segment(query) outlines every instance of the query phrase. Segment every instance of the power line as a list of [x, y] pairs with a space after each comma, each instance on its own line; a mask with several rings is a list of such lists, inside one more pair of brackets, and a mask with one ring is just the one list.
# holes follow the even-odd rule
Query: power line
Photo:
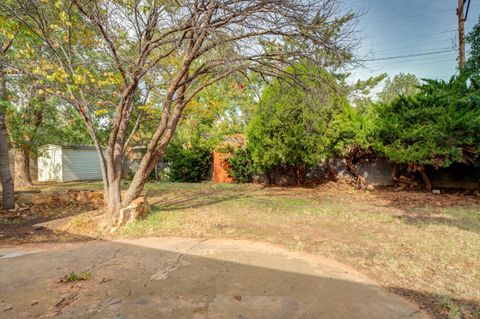
[[428, 68], [432, 65], [437, 65], [443, 68], [443, 66], [450, 68], [456, 66], [456, 60], [454, 56], [447, 59], [438, 60], [434, 60], [410, 61], [403, 63], [403, 61], [396, 61], [383, 64], [376, 64], [363, 66], [364, 69], [374, 69], [395, 68], [412, 68], [418, 70], [426, 67]]
[[[372, 51], [376, 54], [382, 54], [399, 53], [399, 51], [409, 51], [407, 52], [402, 52], [405, 53], [418, 53], [416, 52], [411, 52], [412, 48], [416, 47], [415, 46], [409, 45], [410, 46], [405, 46], [392, 48], [377, 50], [372, 48], [371, 51]], [[427, 46], [429, 46], [433, 44], [444, 43], [450, 43], [451, 45], [447, 48], [453, 48], [456, 46], [452, 40], [454, 39], [445, 39], [443, 40], [428, 42], [422, 42], [422, 44], [418, 46], [421, 50], [425, 51], [426, 50], [434, 50], [432, 51], [447, 49], [446, 47], [439, 49], [437, 49], [433, 47], [428, 48]]]
[[[377, 45], [381, 44], [385, 44], [399, 42], [410, 40], [427, 37], [430, 37], [434, 35], [449, 34], [447, 33], [457, 32], [458, 30], [459, 29], [455, 29], [451, 30], [447, 30], [439, 32], [434, 33], [424, 34], [413, 37], [403, 38], [395, 40], [377, 43]], [[368, 39], [368, 38], [369, 37], [365, 38]]]
[[378, 64], [368, 65], [368, 68], [375, 68], [388, 66], [395, 65], [404, 64], [408, 63], [411, 66], [420, 66], [433, 64], [444, 63], [449, 62], [456, 63], [456, 60], [454, 55], [449, 58], [437, 60], [428, 59], [408, 60], [400, 61], [388, 62], [388, 64]]
[[[465, 21], [467, 20], [470, 7], [471, 1], [469, 0], [468, 1], [465, 17], [464, 20]], [[464, 4], [466, 1], [467, 0], [464, 0]]]
[[366, 62], [377, 61], [388, 60], [401, 59], [405, 58], [422, 56], [433, 55], [445, 53], [453, 51], [455, 49], [445, 49], [447, 50], [442, 50], [429, 52], [416, 54], [412, 54], [399, 56], [385, 57], [369, 59], [359, 60], [361, 62]]
[[[448, 8], [450, 9], [446, 9], [434, 11], [427, 11], [420, 13], [409, 15], [395, 17], [382, 19], [378, 20], [378, 19], [368, 21], [368, 20], [363, 23], [366, 25], [374, 24], [384, 22], [389, 22], [397, 20], [401, 20], [416, 17], [429, 15], [442, 14], [440, 13], [454, 12], [458, 9], [456, 8]], [[469, 2], [467, 7], [467, 11], [468, 13], [468, 8], [470, 5], [470, 0], [468, 0]], [[478, 4], [476, 5], [472, 5], [472, 7], [476, 7], [479, 6]]]
[[457, 9], [455, 8], [449, 8], [451, 9], [439, 10], [440, 11], [426, 12], [417, 14], [402, 16], [392, 18], [376, 20], [374, 21], [368, 21], [363, 24], [367, 25], [379, 23], [380, 23], [388, 21], [388, 22], [392, 21], [397, 20], [409, 19], [410, 18], [422, 16], [436, 14], [444, 13], [454, 11]]

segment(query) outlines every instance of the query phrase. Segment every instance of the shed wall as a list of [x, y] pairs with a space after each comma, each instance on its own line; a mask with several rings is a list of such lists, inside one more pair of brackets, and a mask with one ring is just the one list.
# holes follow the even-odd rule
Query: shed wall
[[62, 158], [62, 149], [60, 146], [52, 145], [48, 145], [41, 149], [37, 162], [38, 166], [38, 181], [63, 181]]
[[101, 180], [102, 178], [100, 163], [95, 150], [73, 149], [63, 148], [62, 160], [63, 162], [63, 181], [88, 180]]

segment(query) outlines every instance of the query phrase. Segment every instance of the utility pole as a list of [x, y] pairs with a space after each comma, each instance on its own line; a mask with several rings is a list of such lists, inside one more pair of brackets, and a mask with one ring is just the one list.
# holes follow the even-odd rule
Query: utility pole
[[459, 43], [459, 58], [458, 58], [460, 70], [464, 66], [465, 62], [465, 31], [464, 27], [465, 23], [464, 12], [464, 5], [466, 1], [464, 0], [458, 0], [458, 6], [457, 11], [458, 21]]

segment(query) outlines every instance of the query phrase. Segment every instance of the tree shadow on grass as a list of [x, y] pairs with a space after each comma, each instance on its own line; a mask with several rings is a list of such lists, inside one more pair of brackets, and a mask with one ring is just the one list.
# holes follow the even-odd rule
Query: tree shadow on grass
[[212, 206], [220, 203], [250, 198], [254, 196], [253, 191], [237, 191], [233, 192], [187, 192], [167, 194], [157, 197], [149, 197], [149, 204], [162, 211], [175, 211], [193, 208]]
[[480, 234], [480, 199], [470, 195], [466, 195], [458, 191], [437, 195], [423, 192], [403, 191], [397, 192], [390, 190], [379, 190], [373, 194], [379, 199], [380, 207], [394, 208], [396, 211], [393, 215], [408, 224], [420, 227], [427, 225], [443, 225], [455, 227], [459, 229]]
[[394, 293], [414, 302], [419, 305], [421, 309], [423, 309], [434, 318], [443, 318], [447, 319], [454, 318], [462, 318], [469, 319], [480, 318], [480, 300], [464, 299], [455, 297], [451, 297], [440, 294], [421, 292], [405, 288], [395, 287], [391, 287], [387, 289], [393, 293]]
[[[97, 207], [90, 205], [85, 205], [69, 203], [70, 204], [58, 202], [46, 205], [36, 205], [28, 207], [24, 210], [22, 209], [12, 212], [4, 212], [0, 214], [0, 244], [18, 244], [48, 242], [73, 242], [77, 241], [90, 240], [89, 238], [81, 235], [74, 234], [59, 230], [64, 226], [74, 217], [98, 209]], [[51, 227], [46, 227], [47, 222], [51, 224]]]

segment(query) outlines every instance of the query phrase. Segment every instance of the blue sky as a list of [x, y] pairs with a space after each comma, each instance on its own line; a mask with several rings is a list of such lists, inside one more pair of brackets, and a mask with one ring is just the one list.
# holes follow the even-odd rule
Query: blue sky
[[[366, 68], [357, 68], [352, 73], [353, 79], [363, 79], [383, 73], [387, 73], [392, 76], [398, 73], [414, 73], [420, 78], [434, 78], [447, 79], [456, 72], [458, 49], [457, 17], [455, 9], [457, 5], [457, 0], [345, 0], [345, 7], [364, 12], [360, 19], [358, 28], [362, 40], [359, 53], [361, 57], [367, 55], [367, 59], [385, 58], [438, 51], [452, 50], [448, 52], [431, 55], [379, 61], [365, 62]], [[480, 12], [480, 0], [472, 0], [466, 24], [466, 35], [478, 20]]]

